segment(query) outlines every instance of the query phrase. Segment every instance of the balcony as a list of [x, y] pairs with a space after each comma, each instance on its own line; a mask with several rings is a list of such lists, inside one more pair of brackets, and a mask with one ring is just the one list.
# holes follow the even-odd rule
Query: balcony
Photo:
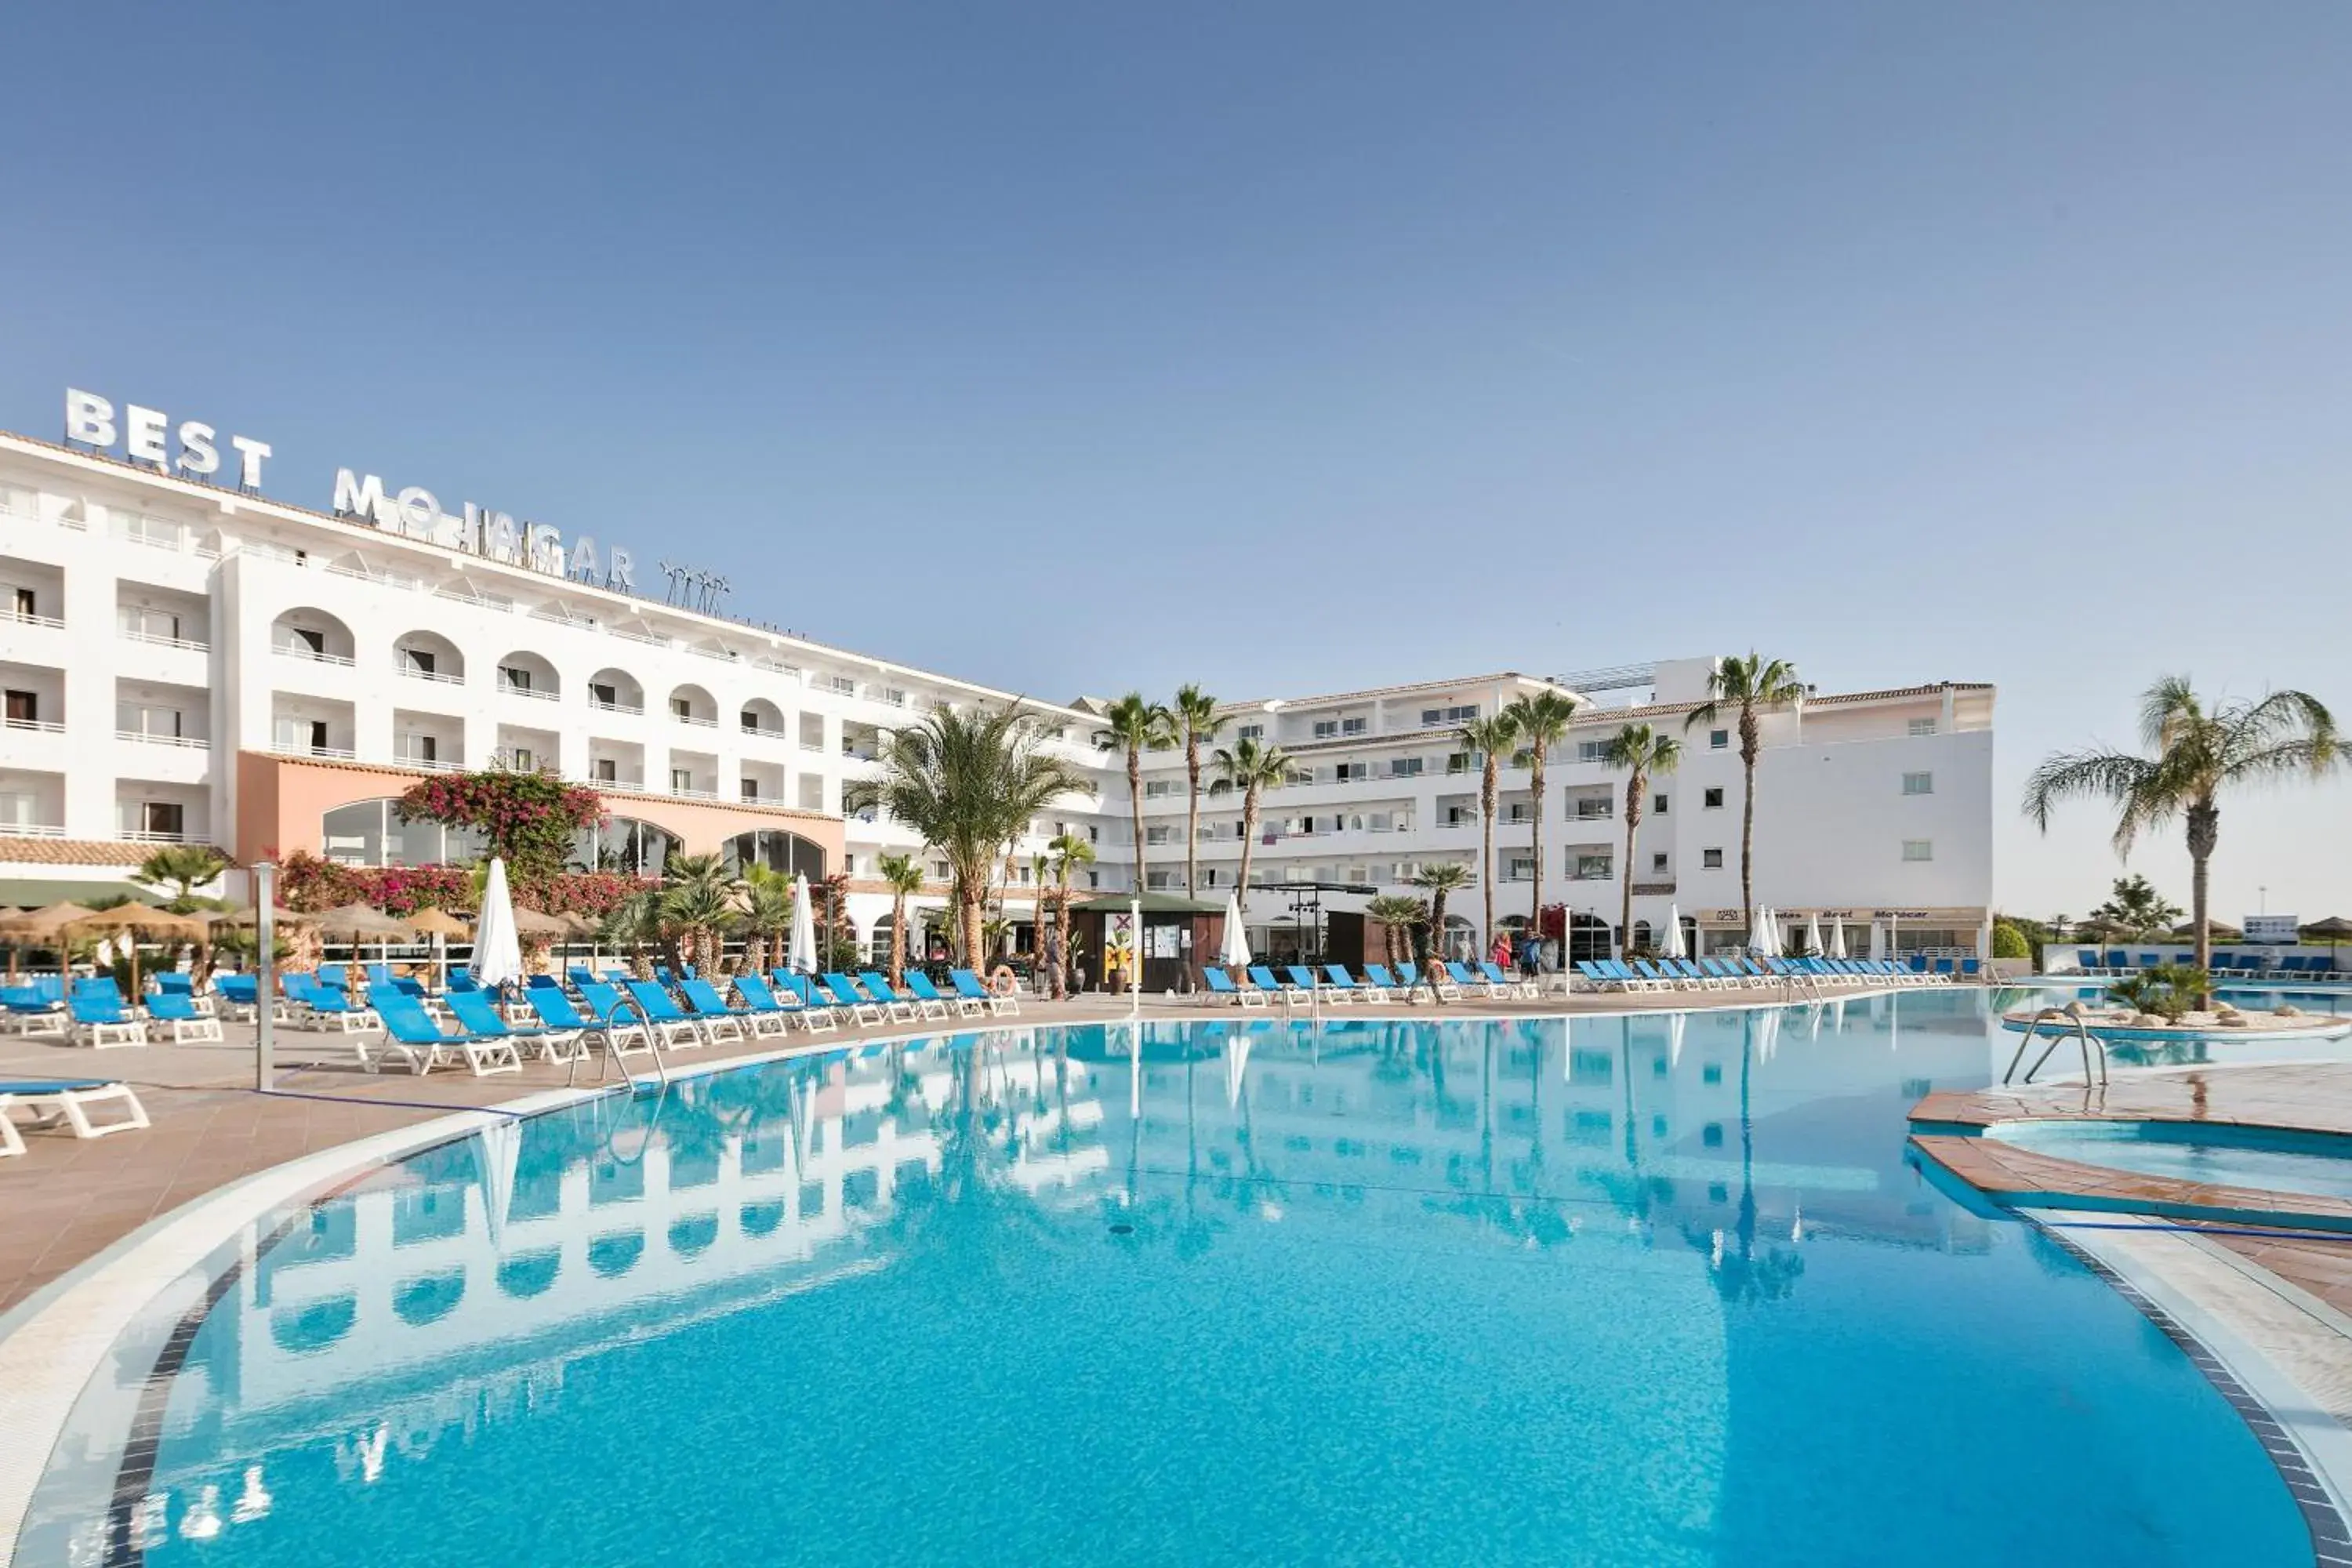
[[419, 771], [438, 772], [464, 772], [465, 767], [462, 762], [437, 758], [410, 752], [395, 752], [394, 760], [396, 765]]
[[271, 748], [272, 752], [278, 754], [310, 757], [329, 760], [354, 760], [356, 755], [354, 749], [311, 744], [293, 742], [276, 742]]
[[142, 743], [196, 750], [209, 750], [208, 738], [201, 736], [187, 736], [124, 729], [117, 729], [117, 740]]
[[418, 668], [404, 662], [398, 666], [398, 673], [404, 678], [441, 684], [459, 686], [464, 684], [463, 677]]
[[273, 645], [273, 651], [276, 655], [311, 663], [345, 668], [355, 668], [355, 661], [353, 658], [312, 648], [302, 643], [278, 643]]
[[190, 836], [184, 831], [148, 829], [121, 829], [114, 836], [121, 841], [139, 843], [180, 844], [191, 842]]
[[673, 797], [692, 800], [716, 801], [721, 798], [718, 790], [673, 785], [666, 793]]
[[62, 734], [66, 726], [60, 721], [19, 719], [11, 717], [5, 720], [5, 728], [9, 731]]
[[209, 654], [209, 643], [199, 640], [162, 636], [129, 629], [121, 629], [118, 634], [122, 639], [149, 646], [199, 654]]
[[512, 697], [552, 702], [559, 700], [558, 693], [552, 690], [546, 690], [529, 686], [517, 685], [503, 679], [499, 686], [502, 694]]
[[63, 629], [64, 624], [61, 618], [16, 610], [12, 606], [0, 611], [0, 620], [5, 620], [15, 624], [53, 629]]
[[642, 703], [631, 703], [619, 700], [609, 700], [591, 697], [588, 705], [592, 710], [631, 716], [642, 716], [645, 710]]
[[672, 716], [674, 721], [686, 725], [714, 730], [718, 728], [717, 719], [694, 714], [673, 711]]
[[62, 838], [66, 834], [63, 825], [20, 822], [0, 822], [0, 837], [28, 837]]

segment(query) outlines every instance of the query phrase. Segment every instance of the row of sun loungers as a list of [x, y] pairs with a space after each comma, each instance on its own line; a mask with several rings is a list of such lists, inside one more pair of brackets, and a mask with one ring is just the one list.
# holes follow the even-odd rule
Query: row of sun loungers
[[[2251, 953], [2212, 955], [2210, 973], [2217, 978], [2252, 980], [2295, 980], [2330, 982], [2352, 976], [2337, 974], [2334, 954], [2281, 955], [2272, 959]], [[2116, 977], [2130, 975], [2165, 964], [2194, 965], [2194, 952], [2076, 949], [2077, 972], [2087, 976]]]
[[1204, 969], [1205, 999], [1249, 1007], [1265, 1007], [1277, 1001], [1287, 1006], [1305, 1003], [1311, 1005], [1388, 1003], [1412, 999], [1433, 991], [1440, 1001], [1458, 1001], [1466, 995], [1488, 998], [1532, 998], [1538, 994], [1535, 982], [1510, 975], [1490, 961], [1472, 966], [1454, 962], [1433, 966], [1427, 973], [1410, 962], [1390, 966], [1368, 963], [1356, 974], [1339, 963], [1284, 965], [1279, 975], [1273, 965], [1248, 965], [1240, 983], [1218, 967]]
[[1739, 958], [1577, 961], [1576, 969], [1594, 989], [1629, 992], [1726, 990], [1791, 983], [1867, 987], [1910, 986], [1949, 984], [1958, 978], [1976, 978], [1976, 961], [1965, 961], [1967, 968], [1914, 969], [1890, 960], [1807, 958]]

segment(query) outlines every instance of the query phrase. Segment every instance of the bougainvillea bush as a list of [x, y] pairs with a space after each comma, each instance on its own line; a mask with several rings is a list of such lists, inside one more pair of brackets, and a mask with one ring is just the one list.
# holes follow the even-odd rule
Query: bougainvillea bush
[[[403, 918], [427, 907], [455, 913], [473, 913], [478, 900], [472, 868], [455, 865], [375, 868], [345, 865], [299, 850], [281, 860], [279, 901], [288, 909], [310, 913], [357, 901]], [[560, 871], [541, 878], [509, 874], [513, 896], [520, 905], [549, 911], [564, 910], [602, 919], [634, 893], [656, 885], [656, 880], [609, 871], [587, 872]]]
[[506, 859], [509, 879], [541, 882], [562, 872], [580, 830], [598, 825], [604, 818], [603, 801], [593, 789], [567, 784], [551, 773], [519, 770], [493, 769], [478, 772], [434, 775], [415, 784], [400, 797], [399, 809], [407, 819], [475, 830], [484, 836], [488, 856]]

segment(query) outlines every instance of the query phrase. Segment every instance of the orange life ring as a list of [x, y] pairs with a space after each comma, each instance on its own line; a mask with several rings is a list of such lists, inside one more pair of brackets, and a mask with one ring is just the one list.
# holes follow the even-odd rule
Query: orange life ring
[[1008, 998], [1014, 995], [1016, 989], [1016, 976], [1008, 965], [1000, 964], [992, 973], [989, 978], [989, 990], [996, 996]]

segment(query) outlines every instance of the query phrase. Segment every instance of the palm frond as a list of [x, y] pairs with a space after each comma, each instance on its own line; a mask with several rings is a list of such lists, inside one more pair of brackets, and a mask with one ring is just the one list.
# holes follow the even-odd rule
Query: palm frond
[[2037, 767], [2027, 781], [2023, 800], [2023, 812], [2045, 833], [2055, 807], [2072, 798], [2102, 797], [2121, 805], [2130, 800], [2155, 773], [2156, 765], [2147, 759], [2110, 750], [2055, 753]]

